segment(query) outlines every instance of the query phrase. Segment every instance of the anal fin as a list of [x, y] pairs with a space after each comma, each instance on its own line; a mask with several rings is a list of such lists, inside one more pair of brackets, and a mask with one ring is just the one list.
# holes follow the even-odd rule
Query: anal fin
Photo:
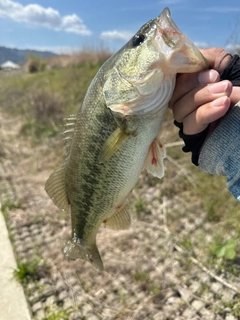
[[156, 137], [149, 147], [148, 153], [144, 163], [144, 166], [148, 172], [155, 176], [161, 179], [164, 175], [164, 167], [163, 160], [166, 156], [166, 151], [164, 145], [163, 145], [158, 137]]
[[131, 218], [127, 209], [125, 205], [124, 205], [114, 213], [114, 215], [104, 221], [104, 225], [109, 228], [115, 230], [120, 230], [129, 229], [131, 225]]

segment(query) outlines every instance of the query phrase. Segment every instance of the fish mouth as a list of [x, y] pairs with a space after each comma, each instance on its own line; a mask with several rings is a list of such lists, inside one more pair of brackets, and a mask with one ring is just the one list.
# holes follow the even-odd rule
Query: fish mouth
[[162, 29], [167, 29], [172, 30], [173, 33], [175, 31], [177, 33], [182, 34], [182, 33], [174, 22], [171, 16], [171, 14], [169, 8], [165, 8], [161, 13], [156, 19], [156, 22], [158, 26]]
[[[198, 71], [209, 68], [209, 64], [207, 60], [198, 49], [195, 45], [186, 35], [182, 33], [173, 20], [170, 12], [169, 8], [165, 8], [161, 13], [155, 20], [158, 31], [161, 35], [161, 36], [168, 48], [174, 50], [178, 47], [177, 51], [188, 51], [188, 56], [193, 64], [200, 66], [194, 71]], [[188, 72], [192, 72], [190, 68]]]

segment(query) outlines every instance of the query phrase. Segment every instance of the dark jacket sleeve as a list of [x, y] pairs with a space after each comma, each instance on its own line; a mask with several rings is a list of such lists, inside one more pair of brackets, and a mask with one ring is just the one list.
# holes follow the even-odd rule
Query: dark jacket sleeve
[[227, 177], [227, 187], [233, 196], [240, 202], [240, 101], [231, 111], [221, 122], [212, 134], [204, 145], [201, 151], [199, 158], [199, 169], [204, 172], [214, 174], [225, 176]]

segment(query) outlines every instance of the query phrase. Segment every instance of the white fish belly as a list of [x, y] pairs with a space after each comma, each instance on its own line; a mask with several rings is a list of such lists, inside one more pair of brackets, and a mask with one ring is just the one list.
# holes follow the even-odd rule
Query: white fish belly
[[113, 172], [111, 169], [111, 182], [108, 189], [115, 189], [115, 192], [113, 192], [113, 202], [115, 208], [123, 204], [126, 198], [133, 188], [136, 183], [143, 168], [143, 165], [148, 152], [150, 146], [153, 140], [155, 139], [159, 132], [162, 120], [162, 117], [161, 117], [150, 120], [146, 120], [145, 124], [136, 136], [133, 136], [127, 140], [116, 155], [114, 155], [112, 161], [117, 163], [114, 166], [115, 170]]

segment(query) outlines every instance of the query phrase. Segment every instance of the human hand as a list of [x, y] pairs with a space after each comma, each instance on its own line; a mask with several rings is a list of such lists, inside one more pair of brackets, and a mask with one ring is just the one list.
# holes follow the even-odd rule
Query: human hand
[[201, 132], [210, 124], [209, 134], [213, 131], [219, 122], [219, 119], [225, 115], [231, 106], [235, 105], [240, 99], [240, 87], [233, 87], [229, 80], [220, 81], [219, 73], [227, 66], [231, 59], [231, 56], [224, 50], [220, 48], [211, 48], [209, 49], [201, 50], [203, 54], [209, 62], [210, 66], [212, 69], [192, 74], [179, 74], [177, 78], [174, 92], [169, 105], [173, 112], [174, 118], [177, 122], [183, 123], [183, 133], [187, 135], [192, 135]]

